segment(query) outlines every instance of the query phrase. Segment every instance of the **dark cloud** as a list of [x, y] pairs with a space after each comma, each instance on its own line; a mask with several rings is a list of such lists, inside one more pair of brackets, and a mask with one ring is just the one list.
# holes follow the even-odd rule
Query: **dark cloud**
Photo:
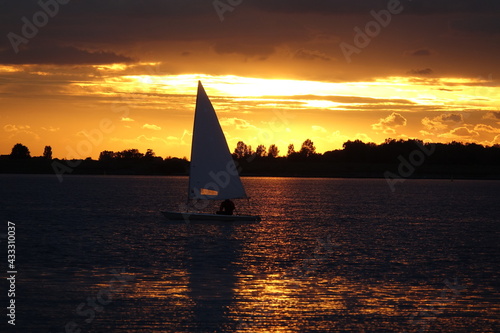
[[[164, 1], [156, 0], [138, 1], [124, 0], [119, 2], [107, 1], [85, 0], [87, 1], [71, 1], [65, 5], [59, 5], [57, 9], [51, 8], [52, 13], [45, 24], [38, 27], [39, 32], [34, 37], [28, 39], [54, 41], [58, 43], [98, 43], [125, 44], [140, 41], [163, 40], [184, 40], [194, 37], [195, 31], [202, 38], [207, 36], [208, 29], [200, 29], [204, 24], [203, 17], [221, 26], [211, 2], [204, 1], [182, 1], [178, 0]], [[37, 1], [29, 0], [25, 1], [13, 1], [0, 5], [0, 32], [5, 35], [10, 32], [21, 35], [24, 24], [23, 17], [32, 23], [37, 13], [46, 14], [47, 10], [40, 6]], [[193, 21], [197, 20], [198, 24], [188, 26], [180, 23], [188, 19]], [[2, 43], [6, 43], [6, 39], [2, 39]]]
[[[187, 17], [211, 15], [218, 16], [215, 12], [213, 1], [201, 0], [193, 0], [189, 1], [183, 0], [145, 0], [141, 1], [133, 0], [108, 1], [96, 0], [90, 0], [80, 1], [74, 0], [65, 5], [60, 5], [60, 11], [73, 15], [93, 17], [131, 17], [158, 18], [162, 19], [174, 17]], [[223, 2], [238, 10], [256, 10], [284, 13], [321, 13], [330, 15], [335, 14], [349, 14], [368, 13], [372, 10], [387, 8], [389, 0], [365, 0], [361, 1], [343, 0], [328, 1], [320, 0], [254, 0], [252, 1], [233, 1], [234, 5], [227, 1]], [[416, 1], [400, 0], [401, 5], [405, 7], [405, 12], [409, 14], [460, 13], [490, 13], [500, 10], [500, 3], [496, 0], [422, 0]], [[20, 1], [4, 1], [0, 2], [1, 9], [12, 14], [17, 18], [31, 15], [36, 11], [40, 9], [39, 0], [24, 0]]]
[[496, 0], [477, 0], [473, 1], [467, 0], [442, 0], [438, 1], [434, 0], [424, 0], [420, 1], [413, 1], [408, 4], [409, 9], [408, 14], [439, 14], [462, 13], [466, 14], [475, 13], [489, 13], [500, 10], [500, 3]]
[[[463, 47], [463, 40], [446, 34], [446, 26], [441, 32], [434, 29], [443, 22], [450, 22], [453, 30], [487, 35], [496, 32], [497, 26], [494, 21], [477, 25], [481, 17], [500, 11], [500, 1], [484, 0], [400, 1], [405, 9], [365, 47], [361, 48], [357, 59], [347, 68], [338, 67], [329, 72], [319, 67], [329, 64], [321, 61], [334, 60], [343, 61], [344, 57], [338, 44], [342, 41], [353, 43], [355, 26], [363, 27], [373, 18], [369, 13], [387, 8], [389, 0], [369, 0], [363, 1], [341, 0], [334, 1], [314, 0], [263, 0], [223, 2], [231, 6], [231, 10], [223, 12], [223, 22], [211, 0], [168, 0], [122, 1], [74, 0], [65, 5], [59, 5], [57, 11], [19, 53], [14, 57], [13, 47], [6, 36], [11, 32], [22, 36], [23, 16], [32, 22], [33, 15], [42, 10], [38, 0], [0, 1], [0, 45], [0, 63], [38, 63], [83, 64], [121, 62], [136, 60], [168, 63], [172, 71], [183, 72], [203, 69], [203, 61], [222, 64], [210, 67], [211, 74], [221, 70], [222, 66], [241, 76], [252, 70], [242, 62], [250, 60], [266, 60], [264, 71], [271, 69], [274, 75], [287, 76], [299, 76], [306, 75], [320, 79], [358, 78], [362, 76], [373, 77], [405, 72], [410, 68], [417, 68], [411, 75], [427, 75], [425, 66], [439, 66], [441, 74], [447, 70], [436, 63], [408, 63], [409, 61], [425, 59], [437, 53], [444, 58], [452, 54], [455, 60], [447, 72], [473, 76], [485, 67], [492, 67], [497, 44], [482, 44], [469, 38], [469, 43], [475, 44], [457, 55], [453, 50]], [[469, 61], [472, 51], [490, 58], [485, 61]], [[305, 59], [317, 67], [305, 69], [302, 65]], [[414, 50], [403, 53], [416, 59], [401, 59], [402, 50]], [[34, 44], [39, 45], [51, 45], [51, 52]], [[421, 48], [422, 41], [433, 48]], [[402, 19], [407, 13], [414, 16]], [[437, 14], [431, 17], [419, 16]], [[291, 56], [289, 50], [296, 50]], [[368, 63], [371, 70], [365, 70]]]
[[11, 49], [0, 51], [0, 64], [58, 64], [62, 65], [83, 64], [99, 64], [122, 63], [129, 63], [134, 61], [132, 58], [110, 52], [101, 51], [93, 52], [72, 47], [47, 46], [43, 47], [39, 46], [21, 48], [17, 54]]
[[500, 34], [500, 15], [496, 15], [497, 16], [476, 17], [457, 20], [451, 21], [450, 24], [451, 29], [457, 32], [462, 33], [470, 34], [487, 36], [491, 36]]
[[439, 116], [442, 121], [449, 122], [463, 122], [463, 118], [462, 114], [453, 113], [449, 113], [447, 114], [443, 114]]
[[430, 68], [427, 68], [423, 69], [413, 69], [408, 72], [408, 74], [420, 76], [427, 75], [429, 75], [433, 73], [433, 70]]
[[405, 51], [405, 53], [404, 54], [408, 56], [429, 56], [435, 54], [436, 52], [430, 49], [426, 48], [422, 48], [418, 49], [410, 51]]
[[[200, 0], [196, 1], [172, 0], [167, 1], [161, 0], [145, 0], [141, 1], [131, 0], [112, 1], [90, 0], [81, 1], [73, 0], [64, 5], [59, 4], [57, 10], [59, 14], [74, 16], [101, 17], [141, 17], [152, 18], [157, 17], [162, 18], [171, 17], [201, 15], [213, 10], [212, 2]], [[21, 15], [30, 18], [37, 11], [43, 9], [39, 2], [45, 3], [49, 0], [24, 0], [22, 1], [0, 1], [1, 10], [7, 11], [11, 14], [12, 20], [20, 19]]]
[[[269, 14], [263, 16], [253, 10], [246, 8], [235, 8], [231, 11], [224, 12], [225, 19], [222, 23], [212, 1], [169, 1], [151, 0], [142, 2], [127, 0], [118, 2], [88, 0], [90, 1], [72, 1], [65, 5], [60, 5], [56, 14], [40, 27], [34, 37], [27, 37], [28, 45], [33, 43], [63, 46], [71, 46], [76, 48], [108, 51], [112, 50], [116, 53], [128, 53], [121, 50], [131, 50], [140, 57], [151, 52], [147, 49], [139, 49], [145, 45], [150, 48], [167, 47], [173, 43], [198, 43], [197, 47], [211, 47], [219, 54], [241, 54], [247, 56], [266, 57], [273, 53], [276, 47], [283, 43], [307, 39], [307, 33], [303, 26], [292, 21], [288, 18]], [[13, 33], [23, 38], [24, 18], [33, 23], [33, 15], [43, 11], [36, 1], [28, 1], [22, 4], [11, 2], [0, 7], [0, 33], [4, 34]], [[14, 49], [6, 37], [0, 40], [0, 49]], [[23, 59], [29, 63], [38, 61], [25, 54], [16, 63]], [[181, 54], [185, 48], [176, 53]]]
[[221, 42], [214, 45], [214, 49], [217, 53], [222, 54], [240, 54], [252, 57], [255, 56], [265, 58], [271, 55], [274, 51], [274, 47], [264, 42], [260, 44], [245, 43], [231, 42]]
[[[252, 4], [261, 9], [275, 12], [302, 13], [313, 12], [331, 15], [338, 14], [338, 15], [368, 13], [372, 10], [378, 10], [387, 8], [388, 0], [366, 0], [362, 1], [342, 0], [333, 1], [315, 0], [304, 1], [296, 0], [292, 1], [288, 0], [276, 0], [272, 1], [264, 0], [255, 0]], [[399, 1], [404, 9], [403, 14], [433, 14], [456, 13], [478, 13], [482, 12], [487, 13], [500, 10], [500, 3], [496, 0], [479, 0], [475, 1], [465, 0], [420, 0], [418, 1]]]
[[299, 49], [294, 53], [293, 57], [297, 59], [306, 60], [318, 60], [329, 61], [333, 59], [329, 56], [320, 51], [314, 50], [303, 49]]
[[310, 13], [312, 12], [326, 14], [339, 14], [352, 13], [367, 12], [374, 8], [374, 4], [379, 8], [387, 5], [387, 1], [382, 0], [360, 1], [355, 2], [348, 0], [327, 1], [317, 0], [302, 1], [298, 0], [276, 0], [272, 1], [260, 0], [252, 2], [256, 7], [265, 11], [288, 13]]

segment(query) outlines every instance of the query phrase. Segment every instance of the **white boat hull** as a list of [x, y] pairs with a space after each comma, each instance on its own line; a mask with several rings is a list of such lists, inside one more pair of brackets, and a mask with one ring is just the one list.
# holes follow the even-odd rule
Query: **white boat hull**
[[224, 215], [218, 214], [196, 213], [184, 213], [176, 212], [162, 211], [162, 213], [168, 220], [177, 221], [219, 221], [226, 222], [245, 221], [254, 221], [256, 222], [261, 220], [260, 216], [246, 215]]

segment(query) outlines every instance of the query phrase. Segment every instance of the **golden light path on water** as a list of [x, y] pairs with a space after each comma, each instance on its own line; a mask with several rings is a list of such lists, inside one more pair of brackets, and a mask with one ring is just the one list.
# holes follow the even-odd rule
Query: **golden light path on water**
[[[161, 209], [171, 210], [180, 208], [187, 179], [183, 177], [66, 177], [63, 189], [50, 178], [29, 175], [10, 180], [4, 176], [10, 195], [24, 195], [33, 208], [24, 219], [29, 221], [29, 214], [38, 217], [24, 237], [25, 274], [20, 282], [19, 307], [29, 320], [19, 321], [31, 332], [43, 331], [62, 332], [68, 323], [83, 331], [104, 332], [364, 332], [497, 332], [498, 292], [495, 279], [498, 269], [497, 252], [495, 196], [498, 186], [496, 182], [433, 180], [408, 180], [393, 194], [383, 179], [243, 178], [253, 203], [239, 203], [239, 209], [251, 208], [264, 219], [258, 223], [193, 223], [166, 221], [157, 211]], [[27, 190], [12, 193], [12, 183]], [[38, 194], [45, 188], [52, 189], [44, 197]], [[57, 218], [46, 218], [47, 211], [53, 211]]]

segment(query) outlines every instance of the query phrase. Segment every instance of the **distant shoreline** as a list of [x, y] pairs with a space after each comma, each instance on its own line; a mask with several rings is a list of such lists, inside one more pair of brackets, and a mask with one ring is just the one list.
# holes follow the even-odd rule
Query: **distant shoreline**
[[[465, 144], [454, 142], [447, 144], [426, 144], [418, 140], [399, 140], [387, 139], [385, 143], [378, 145], [371, 143], [366, 144], [358, 140], [345, 142], [342, 150], [329, 151], [322, 154], [317, 154], [311, 141], [309, 146], [304, 144], [300, 151], [296, 153], [291, 146], [286, 157], [273, 154], [266, 154], [264, 149], [255, 152], [248, 148], [235, 150], [233, 157], [241, 175], [245, 177], [281, 177], [348, 178], [385, 179], [393, 184], [403, 179], [451, 179], [496, 180], [500, 179], [500, 145], [486, 147], [475, 144]], [[140, 153], [136, 148], [119, 152], [103, 151], [98, 161], [90, 158], [70, 160], [53, 159], [46, 157], [30, 157], [28, 153], [5, 155], [0, 156], [0, 174], [55, 174], [59, 179], [67, 175], [121, 175], [188, 176], [190, 163], [186, 158], [169, 157], [164, 159], [156, 156], [150, 149], [146, 154]]]

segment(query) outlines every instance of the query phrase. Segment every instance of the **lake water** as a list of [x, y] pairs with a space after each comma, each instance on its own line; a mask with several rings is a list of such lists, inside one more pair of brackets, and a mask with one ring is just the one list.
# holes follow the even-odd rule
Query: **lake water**
[[408, 180], [398, 185], [393, 193], [384, 179], [243, 178], [244, 183], [252, 200], [236, 204], [241, 212], [261, 214], [260, 223], [204, 223], [168, 222], [159, 210], [178, 210], [186, 198], [187, 177], [66, 176], [60, 184], [54, 175], [1, 175], [0, 244], [6, 263], [7, 221], [15, 222], [16, 232], [16, 327], [7, 324], [8, 283], [2, 278], [2, 332], [496, 332], [500, 331], [499, 181]]

